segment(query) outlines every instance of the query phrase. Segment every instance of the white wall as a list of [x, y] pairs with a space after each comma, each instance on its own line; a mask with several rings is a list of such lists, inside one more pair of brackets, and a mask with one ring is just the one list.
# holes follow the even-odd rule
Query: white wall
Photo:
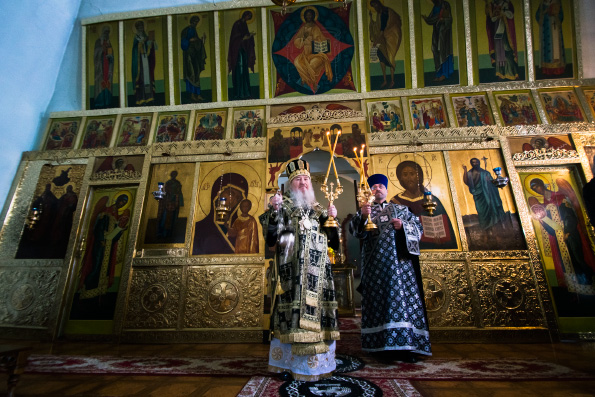
[[[0, 0], [0, 13], [3, 17], [0, 27], [0, 87], [4, 93], [0, 98], [0, 120], [4, 120], [0, 133], [3, 171], [0, 175], [0, 204], [4, 203], [10, 190], [23, 152], [38, 149], [50, 113], [57, 111], [81, 110], [83, 101], [81, 95], [81, 38], [80, 19], [113, 13], [216, 2], [220, 0], [19, 0]], [[10, 205], [7, 200], [0, 215], [2, 222]]]
[[[50, 112], [58, 111], [81, 110], [83, 102], [81, 95], [81, 38], [80, 19], [113, 13], [216, 2], [221, 0], [0, 0], [0, 11], [4, 18], [0, 26], [0, 86], [5, 94], [0, 97], [0, 118], [4, 122], [0, 131], [3, 171], [0, 175], [0, 204], [6, 200], [23, 152], [37, 149]], [[584, 78], [595, 78], [595, 46], [589, 44], [595, 37], [595, 0], [579, 0], [581, 7], [579, 18], [582, 31], [577, 36], [582, 42]], [[2, 221], [10, 203], [7, 202], [0, 217]]]
[[0, 173], [0, 203], [4, 202], [14, 178], [23, 151], [33, 150], [40, 130], [40, 123], [47, 115], [47, 109], [53, 94], [68, 40], [71, 35], [81, 0], [0, 0], [0, 12], [3, 17], [0, 26], [0, 86], [3, 93], [0, 97], [0, 119], [4, 121], [0, 133], [0, 148], [2, 148], [2, 173]]

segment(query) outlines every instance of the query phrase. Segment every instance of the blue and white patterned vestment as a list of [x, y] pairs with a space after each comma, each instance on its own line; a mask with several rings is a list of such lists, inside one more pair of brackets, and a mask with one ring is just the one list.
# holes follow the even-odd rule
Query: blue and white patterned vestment
[[[361, 282], [359, 290], [362, 295], [362, 320], [361, 324], [362, 350], [369, 352], [375, 352], [388, 350], [412, 352], [431, 356], [431, 349], [427, 319], [425, 309], [419, 261], [419, 241], [423, 232], [421, 222], [406, 206], [384, 202], [380, 204], [373, 204], [371, 208], [371, 218], [378, 227], [377, 231], [364, 231], [365, 220], [359, 211], [351, 220], [350, 229], [353, 235], [363, 240]], [[394, 218], [400, 218], [404, 226], [399, 230], [395, 230], [390, 220]]]

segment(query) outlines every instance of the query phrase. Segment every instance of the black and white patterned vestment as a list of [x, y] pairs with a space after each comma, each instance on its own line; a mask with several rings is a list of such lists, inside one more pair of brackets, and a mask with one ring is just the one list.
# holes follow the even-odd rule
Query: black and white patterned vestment
[[[362, 295], [362, 350], [370, 352], [375, 352], [389, 350], [408, 351], [431, 356], [431, 349], [419, 262], [419, 241], [423, 232], [421, 222], [406, 206], [384, 202], [380, 204], [373, 204], [371, 208], [371, 218], [378, 227], [378, 231], [364, 231], [365, 222], [359, 212], [352, 218], [350, 225], [351, 233], [363, 241], [362, 254], [362, 270], [361, 283], [358, 289]], [[394, 218], [402, 219], [403, 228], [396, 231], [390, 221]]]

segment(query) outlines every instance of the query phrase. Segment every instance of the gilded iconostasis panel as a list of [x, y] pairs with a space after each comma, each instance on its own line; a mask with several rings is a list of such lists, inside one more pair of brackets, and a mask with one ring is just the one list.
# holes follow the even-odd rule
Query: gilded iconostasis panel
[[589, 109], [591, 113], [595, 118], [595, 89], [591, 89], [587, 87], [583, 88], [582, 89], [584, 95], [585, 95], [588, 106], [588, 111]]
[[87, 149], [106, 148], [111, 145], [114, 129], [116, 125], [116, 115], [105, 117], [87, 117], [80, 146], [81, 149]]
[[233, 117], [233, 133], [232, 137], [235, 139], [250, 138], [256, 138], [263, 137], [265, 133], [264, 126], [264, 109], [257, 108], [255, 109], [240, 109], [234, 110]]
[[556, 89], [543, 89], [539, 91], [540, 98], [545, 109], [548, 119], [551, 124], [558, 124], [570, 122], [581, 122], [585, 121], [585, 116], [577, 98], [576, 94], [572, 88], [558, 88]]
[[535, 76], [538, 80], [558, 78], [571, 78], [576, 76], [576, 58], [574, 10], [572, 0], [531, 0], [531, 21], [534, 34], [533, 39], [535, 62]]
[[119, 92], [120, 78], [119, 74], [120, 68], [119, 49], [119, 23], [116, 21], [111, 21], [98, 24], [89, 25], [87, 31], [86, 39], [87, 89], [88, 96], [87, 101], [89, 109], [100, 109], [115, 108], [120, 106], [120, 97]]
[[429, 97], [421, 97], [409, 98], [408, 101], [411, 125], [413, 130], [446, 128], [450, 126], [442, 96], [431, 96]]
[[475, 32], [474, 42], [476, 49], [478, 79], [480, 83], [490, 83], [523, 80], [527, 79], [527, 58], [525, 40], [524, 6], [522, 0], [487, 0], [483, 2], [470, 2], [470, 7], [475, 15], [474, 22], [477, 28]]
[[354, 71], [355, 64], [356, 44], [354, 39], [355, 29], [355, 16], [353, 3], [344, 4], [312, 5], [296, 8], [284, 14], [279, 10], [270, 10], [271, 28], [271, 46], [270, 51], [274, 68], [272, 78], [274, 97], [281, 97], [298, 94], [309, 95], [350, 91], [356, 91]]
[[158, 142], [162, 143], [169, 142], [177, 142], [186, 140], [187, 131], [188, 127], [187, 126], [190, 116], [190, 111], [184, 112], [175, 112], [159, 113], [157, 120], [157, 124], [154, 136], [153, 137], [154, 142]]
[[[264, 252], [264, 245], [262, 238], [261, 226], [256, 217], [261, 213], [264, 199], [264, 163], [260, 161], [237, 161], [235, 162], [215, 162], [201, 163], [193, 230], [192, 255], [222, 255], [233, 254], [254, 255]], [[227, 211], [224, 217], [219, 218], [216, 209], [221, 203], [227, 207]]]
[[224, 11], [221, 18], [222, 34], [222, 59], [227, 61], [222, 62], [221, 69], [226, 78], [223, 79], [223, 92], [230, 101], [238, 100], [257, 99], [262, 98], [262, 58], [258, 56], [262, 51], [262, 45], [263, 39], [259, 8], [244, 8]]
[[[304, 124], [279, 128], [272, 128], [267, 139], [268, 163], [268, 176], [266, 184], [267, 189], [277, 188], [277, 179], [285, 170], [285, 163], [310, 152], [318, 150], [323, 150], [330, 153], [334, 147], [335, 155], [346, 158], [352, 166], [357, 169], [353, 148], [358, 148], [358, 157], [362, 146], [367, 144], [364, 132], [364, 123], [360, 122], [343, 123], [338, 122], [332, 124], [324, 123], [313, 125]], [[368, 149], [364, 147], [363, 156], [367, 158]]]
[[548, 136], [540, 135], [534, 136], [510, 137], [509, 136], [508, 141], [511, 153], [514, 157], [514, 155], [537, 150], [538, 151], [542, 150], [545, 151], [553, 149], [556, 150], [563, 150], [570, 151], [575, 149], [574, 145], [568, 135], [550, 135]]
[[585, 152], [588, 162], [588, 163], [593, 174], [595, 174], [595, 146], [584, 146], [583, 148]]
[[408, 45], [410, 37], [409, 30], [409, 14], [407, 1], [401, 0], [389, 0], [385, 1], [373, 0], [366, 0], [366, 12], [362, 12], [364, 19], [364, 25], [367, 35], [365, 50], [366, 66], [368, 77], [368, 87], [372, 91], [401, 88], [410, 88], [411, 82], [410, 49]]
[[69, 149], [74, 148], [81, 124], [82, 117], [74, 117], [76, 118], [51, 119], [48, 127], [48, 131], [43, 145], [41, 150], [50, 150]]
[[153, 116], [152, 114], [140, 114], [136, 115], [124, 115], [121, 120], [116, 146], [120, 147], [135, 146], [144, 146], [147, 144], [151, 130], [151, 124]]
[[[409, 207], [412, 212], [419, 217], [424, 230], [420, 242], [420, 249], [425, 250], [455, 250], [460, 249], [461, 245], [444, 159], [441, 152], [413, 153], [408, 152], [391, 155], [380, 155], [372, 157], [373, 168], [375, 173], [383, 173], [389, 178], [388, 199], [392, 202]], [[437, 205], [432, 215], [423, 208], [424, 192], [431, 192]]]
[[165, 196], [162, 200], [155, 200], [150, 189], [146, 192], [145, 203], [138, 241], [141, 248], [185, 247], [186, 230], [190, 223], [188, 219], [191, 213], [192, 189], [196, 163], [173, 163], [171, 164], [156, 164], [152, 166], [149, 186], [163, 185]]
[[492, 171], [495, 167], [505, 168], [501, 152], [497, 149], [486, 149], [482, 150], [461, 150], [448, 152], [454, 179], [452, 183], [456, 189], [458, 200], [458, 206], [462, 217], [465, 233], [470, 251], [503, 250], [523, 250], [527, 248], [523, 232], [520, 223], [515, 201], [509, 185], [499, 189], [491, 182], [494, 178]]
[[163, 105], [169, 104], [167, 76], [167, 23], [165, 17], [154, 17], [124, 21], [125, 82], [126, 103], [128, 107]]
[[452, 101], [455, 117], [456, 125], [459, 127], [474, 127], [491, 125], [495, 124], [493, 116], [486, 93], [480, 93], [476, 94], [455, 94], [450, 96]]
[[[416, 2], [410, 10], [406, 0], [367, 1], [296, 4], [288, 7], [226, 6], [215, 12], [206, 6], [196, 7], [197, 11], [124, 19], [121, 24], [114, 20], [86, 25], [85, 66], [86, 109], [102, 109], [123, 107], [198, 104], [222, 101], [253, 100], [307, 96], [322, 94], [345, 94], [376, 91], [425, 87], [465, 86], [469, 84], [500, 83], [576, 78], [578, 74], [573, 1], [549, 0], [486, 0], [480, 3], [452, 0]], [[121, 32], [124, 36], [123, 47], [117, 38]], [[125, 93], [124, 101], [119, 98], [120, 91]], [[125, 71], [120, 70], [121, 57]]]
[[208, 102], [213, 102], [216, 95], [214, 80], [215, 61], [214, 50], [214, 14], [209, 12], [185, 14], [175, 16], [174, 40], [176, 57], [178, 68], [176, 69], [177, 83], [175, 89], [179, 92], [177, 101], [181, 104]]
[[524, 195], [539, 248], [541, 261], [544, 267], [560, 328], [562, 332], [575, 332], [587, 328], [593, 329], [595, 325], [595, 288], [594, 284], [595, 258], [592, 228], [587, 224], [588, 218], [585, 210], [581, 186], [577, 180], [576, 168], [571, 167], [543, 169], [524, 169], [519, 173]]
[[64, 165], [58, 166], [44, 165], [41, 170], [30, 207], [32, 211], [36, 209], [41, 212], [34, 228], [25, 228], [21, 237], [16, 254], [16, 259], [57, 259], [64, 258], [70, 238], [74, 214], [76, 210], [85, 172], [86, 165]]
[[93, 170], [89, 180], [94, 181], [116, 181], [119, 179], [131, 180], [132, 179], [140, 179], [142, 173], [144, 158], [144, 156], [117, 156], [97, 157], [93, 166]]
[[[32, 175], [28, 167], [42, 172], [23, 200], [32, 205], [8, 208], [29, 224], [39, 203], [44, 208], [35, 228], [20, 227], [12, 241], [19, 241], [9, 266], [64, 259], [64, 270], [47, 272], [59, 287], [43, 291], [43, 299], [65, 309], [59, 325], [66, 335], [107, 335], [125, 330], [163, 341], [160, 331], [193, 333], [192, 340], [220, 340], [226, 327], [260, 329], [270, 313], [265, 298], [266, 249], [258, 219], [277, 187], [287, 189], [285, 167], [289, 160], [335, 152], [334, 161], [349, 169], [340, 176], [346, 192], [336, 202], [342, 224], [356, 211], [357, 174], [385, 173], [389, 180], [387, 199], [410, 207], [423, 224], [421, 264], [430, 325], [441, 330], [504, 328], [530, 333], [537, 329], [575, 333], [595, 331], [592, 271], [593, 241], [580, 190], [594, 169], [595, 81], [581, 77], [581, 47], [575, 41], [575, 2], [556, 0], [446, 0], [438, 1], [366, 0], [359, 2], [297, 2], [291, 6], [222, 3], [216, 10], [206, 4], [83, 20], [84, 35], [83, 100], [85, 110], [52, 113], [37, 151], [24, 153], [20, 184]], [[343, 257], [336, 255], [339, 295], [357, 306], [359, 244], [345, 234]], [[423, 202], [429, 192], [437, 208], [431, 214]], [[511, 180], [497, 187], [495, 168]], [[326, 170], [326, 164], [312, 174], [317, 184]], [[17, 326], [28, 325], [20, 316], [10, 317]], [[22, 276], [0, 272], [8, 282]], [[161, 182], [164, 198], [154, 199]], [[572, 230], [566, 230], [569, 219], [576, 220]], [[2, 233], [14, 233], [13, 224]], [[18, 186], [14, 197], [23, 198]]]
[[499, 114], [504, 126], [529, 125], [539, 124], [541, 122], [536, 107], [535, 102], [530, 91], [524, 90], [523, 91], [503, 92], [494, 93]]
[[132, 217], [137, 189], [137, 187], [100, 187], [93, 190], [84, 217], [84, 245], [75, 271], [74, 294], [69, 307], [69, 312], [65, 327], [65, 334], [111, 334], [113, 330], [115, 313], [123, 270], [126, 265], [128, 240], [131, 226], [134, 221]]
[[401, 131], [406, 129], [405, 126], [404, 113], [399, 98], [391, 98], [390, 100], [377, 102], [375, 101], [367, 103], [368, 115], [368, 121], [370, 129], [370, 132], [388, 132]]
[[421, 58], [419, 70], [421, 75], [421, 82], [423, 86], [438, 86], [464, 84], [467, 79], [465, 57], [465, 43], [463, 34], [464, 30], [462, 0], [444, 0], [430, 2], [426, 1], [418, 2], [421, 43], [421, 52], [418, 48], [418, 54]]
[[219, 140], [227, 138], [226, 132], [227, 120], [227, 110], [211, 110], [213, 111], [197, 112], [196, 111], [193, 131], [192, 140], [198, 141], [203, 140]]

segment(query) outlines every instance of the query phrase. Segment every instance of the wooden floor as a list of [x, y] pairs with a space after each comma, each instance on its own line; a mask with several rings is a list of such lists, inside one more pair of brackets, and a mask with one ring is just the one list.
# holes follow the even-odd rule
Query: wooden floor
[[[56, 375], [25, 374], [21, 378], [15, 391], [15, 396], [235, 396], [248, 381], [248, 377], [122, 376]], [[570, 342], [549, 344], [433, 344], [433, 357], [428, 359], [486, 359], [511, 358], [536, 359], [547, 362], [554, 362], [584, 372], [595, 374], [595, 342]], [[67, 342], [43, 343], [28, 341], [33, 347], [33, 354], [156, 356], [181, 357], [212, 356], [254, 356], [267, 360], [268, 344], [159, 344], [150, 345]], [[481, 397], [502, 396], [595, 396], [595, 381], [516, 381], [512, 379], [508, 381], [412, 381], [413, 386], [424, 396], [477, 396]], [[0, 395], [6, 393], [6, 383], [4, 379], [0, 384]], [[16, 341], [0, 340], [2, 344]]]

